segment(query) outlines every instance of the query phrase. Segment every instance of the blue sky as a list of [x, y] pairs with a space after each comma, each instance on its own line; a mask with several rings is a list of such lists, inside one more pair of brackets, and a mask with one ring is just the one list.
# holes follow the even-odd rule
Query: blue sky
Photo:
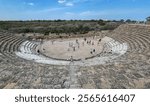
[[110, 20], [117, 19], [115, 20], [124, 19], [128, 19], [145, 20], [146, 17], [150, 16], [150, 0], [0, 0], [0, 20], [35, 20], [44, 19], [71, 19], [112, 19]]

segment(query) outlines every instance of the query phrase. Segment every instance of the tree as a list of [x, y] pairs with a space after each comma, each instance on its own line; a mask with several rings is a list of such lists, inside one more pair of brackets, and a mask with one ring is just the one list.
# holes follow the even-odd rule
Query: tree
[[103, 26], [104, 24], [105, 26], [105, 22], [104, 21], [100, 19], [99, 21], [98, 19], [98, 24]]
[[129, 19], [126, 20], [127, 23], [131, 23], [132, 21]]
[[150, 16], [145, 19], [148, 21], [150, 21]]
[[123, 23], [124, 21], [124, 19], [122, 19], [119, 21]]

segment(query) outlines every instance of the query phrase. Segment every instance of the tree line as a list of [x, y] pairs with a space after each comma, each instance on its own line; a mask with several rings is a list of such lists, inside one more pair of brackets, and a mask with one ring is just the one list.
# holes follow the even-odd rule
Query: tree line
[[[84, 34], [89, 32], [90, 31], [95, 31], [108, 30], [112, 30], [116, 28], [121, 24], [128, 23], [135, 23], [138, 21], [128, 19], [126, 20], [120, 19], [122, 20], [101, 20], [103, 19], [95, 20], [63, 20], [57, 19], [59, 20], [30, 20], [24, 21], [20, 20], [16, 21], [0, 21], [0, 29], [2, 29], [17, 33], [41, 33], [45, 35], [49, 35], [49, 33], [54, 33], [58, 34], [62, 33], [71, 34], [71, 33], [76, 34]], [[146, 19], [149, 20], [150, 20], [150, 17]], [[142, 24], [142, 21], [141, 22]]]

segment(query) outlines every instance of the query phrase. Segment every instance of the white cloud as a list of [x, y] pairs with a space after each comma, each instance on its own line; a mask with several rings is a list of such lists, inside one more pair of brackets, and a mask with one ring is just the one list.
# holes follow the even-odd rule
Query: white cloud
[[75, 15], [75, 13], [71, 12], [66, 12], [65, 15]]
[[66, 0], [58, 0], [58, 3], [62, 4], [66, 2]]
[[87, 16], [87, 15], [91, 15], [95, 12], [89, 11], [83, 11], [85, 12], [81, 12], [80, 15]]
[[71, 2], [69, 2], [64, 5], [68, 6], [73, 6], [75, 5]]
[[33, 6], [34, 6], [34, 3], [27, 3], [28, 5]]
[[61, 4], [65, 5], [66, 6], [73, 6], [78, 3], [83, 2], [90, 1], [88, 0], [58, 0], [58, 3]]
[[24, 5], [34, 6], [35, 4], [32, 2], [28, 2], [30, 3], [26, 2], [23, 2]]

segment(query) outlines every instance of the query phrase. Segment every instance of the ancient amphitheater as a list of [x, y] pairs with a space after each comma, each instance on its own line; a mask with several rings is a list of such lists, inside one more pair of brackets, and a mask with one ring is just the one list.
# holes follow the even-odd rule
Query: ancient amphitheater
[[[150, 88], [150, 26], [148, 25], [125, 24], [120, 26], [110, 33], [104, 36], [99, 36], [87, 37], [85, 40], [85, 37], [70, 39], [61, 39], [54, 41], [52, 40], [41, 42], [34, 40], [30, 40], [22, 36], [18, 36], [7, 32], [2, 30], [0, 32], [0, 88], [8, 88], [17, 89], [21, 88], [30, 89], [38, 89], [42, 88], [47, 89], [58, 89], [81, 88], [96, 88], [100, 89], [107, 88], [105, 89], [113, 88], [111, 89], [120, 88]], [[74, 42], [71, 45], [70, 42]], [[67, 47], [69, 43], [69, 48]]]

